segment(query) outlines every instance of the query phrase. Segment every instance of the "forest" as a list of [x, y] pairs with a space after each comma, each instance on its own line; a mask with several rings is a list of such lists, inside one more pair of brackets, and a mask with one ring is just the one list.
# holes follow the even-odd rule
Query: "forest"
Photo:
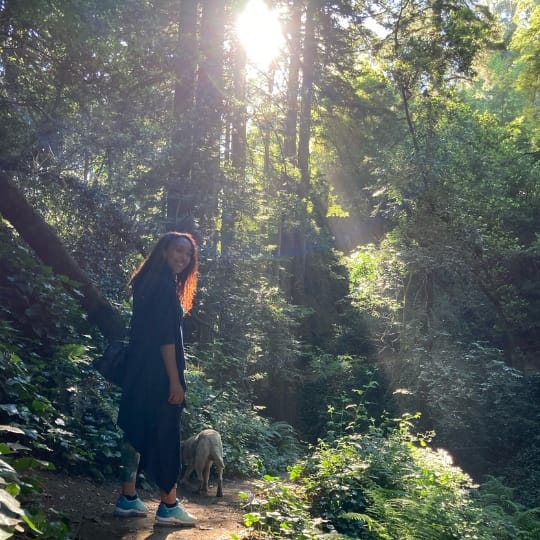
[[247, 538], [406, 540], [535, 540], [540, 533], [540, 2], [531, 0], [0, 0], [0, 540], [27, 533], [36, 538], [71, 539], [69, 525], [30, 504], [40, 470], [50, 469], [97, 479], [114, 478], [119, 465], [118, 390], [91, 367], [110, 340], [125, 336], [132, 311], [126, 281], [164, 231], [191, 232], [200, 246], [200, 275], [195, 307], [185, 321], [189, 407], [181, 420], [187, 436], [211, 426], [223, 435], [227, 477], [263, 479], [261, 492], [244, 516]]

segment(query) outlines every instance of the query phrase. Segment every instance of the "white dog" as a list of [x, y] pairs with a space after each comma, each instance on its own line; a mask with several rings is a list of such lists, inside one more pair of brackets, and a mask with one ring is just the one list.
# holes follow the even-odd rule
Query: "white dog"
[[224, 467], [222, 441], [219, 433], [212, 429], [205, 429], [198, 434], [189, 438], [182, 442], [182, 449], [183, 461], [186, 466], [185, 472], [181, 481], [182, 484], [189, 484], [189, 478], [192, 472], [196, 472], [198, 484], [196, 492], [208, 492], [208, 485], [210, 470], [213, 463], [216, 467], [218, 475], [218, 480], [217, 497], [223, 497], [222, 486], [222, 475]]

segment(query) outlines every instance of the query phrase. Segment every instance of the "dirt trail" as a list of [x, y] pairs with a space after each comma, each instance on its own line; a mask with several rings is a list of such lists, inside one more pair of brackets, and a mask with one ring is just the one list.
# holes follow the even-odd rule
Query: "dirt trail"
[[[235, 536], [246, 539], [246, 530], [242, 523], [242, 500], [239, 496], [240, 492], [249, 493], [254, 490], [253, 482], [224, 480], [224, 496], [220, 498], [215, 497], [215, 486], [210, 486], [210, 495], [196, 495], [179, 492], [182, 503], [188, 511], [198, 518], [197, 526], [190, 528], [176, 528], [153, 525], [158, 503], [158, 491], [139, 490], [139, 494], [150, 510], [146, 518], [120, 518], [113, 516], [114, 505], [118, 494], [118, 484], [110, 482], [97, 483], [85, 478], [68, 476], [63, 474], [43, 473], [43, 493], [36, 497], [39, 507], [48, 514], [52, 508], [69, 519], [72, 540], [174, 540], [178, 539], [217, 540], [229, 540]], [[27, 537], [15, 536], [22, 540]]]

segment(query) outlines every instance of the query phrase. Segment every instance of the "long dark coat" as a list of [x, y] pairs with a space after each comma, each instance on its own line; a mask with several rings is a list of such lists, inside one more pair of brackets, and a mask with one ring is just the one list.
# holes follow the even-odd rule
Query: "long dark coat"
[[140, 468], [167, 494], [175, 485], [180, 471], [180, 419], [182, 406], [168, 404], [169, 382], [160, 350], [160, 346], [174, 343], [176, 347], [176, 358], [181, 384], [186, 388], [184, 375], [185, 363], [182, 329], [183, 312], [177, 297], [174, 276], [167, 266], [158, 272], [150, 272], [136, 281], [133, 286], [133, 310], [128, 351], [128, 371], [124, 382], [119, 411], [118, 424], [123, 430], [128, 441], [141, 455]]

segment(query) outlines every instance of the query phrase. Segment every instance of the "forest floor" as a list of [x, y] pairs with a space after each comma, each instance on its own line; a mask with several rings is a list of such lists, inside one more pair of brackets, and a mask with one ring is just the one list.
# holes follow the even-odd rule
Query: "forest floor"
[[[43, 492], [35, 496], [33, 503], [53, 519], [67, 518], [71, 531], [70, 540], [192, 540], [229, 540], [233, 538], [247, 538], [247, 530], [243, 525], [242, 515], [246, 512], [242, 507], [246, 500], [239, 497], [240, 493], [252, 493], [256, 488], [253, 481], [224, 479], [222, 499], [215, 497], [216, 486], [210, 486], [209, 495], [200, 495], [179, 491], [179, 497], [184, 507], [197, 518], [197, 526], [188, 528], [177, 528], [153, 525], [159, 500], [159, 492], [151, 488], [138, 490], [141, 498], [149, 508], [148, 517], [130, 518], [115, 517], [113, 513], [119, 488], [118, 483], [108, 481], [96, 482], [87, 478], [47, 472], [39, 474], [43, 484]], [[16, 535], [15, 538], [23, 540], [33, 537]]]

